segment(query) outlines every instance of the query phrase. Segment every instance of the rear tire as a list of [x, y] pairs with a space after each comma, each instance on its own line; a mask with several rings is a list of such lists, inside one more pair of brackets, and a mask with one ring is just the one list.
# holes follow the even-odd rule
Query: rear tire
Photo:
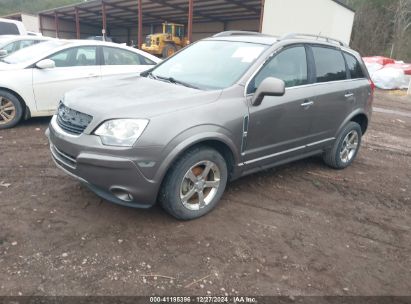
[[362, 136], [362, 132], [361, 128], [359, 124], [355, 122], [349, 122], [343, 129], [340, 133], [334, 144], [332, 148], [324, 152], [323, 159], [326, 164], [331, 167], [335, 169], [344, 169], [350, 165], [354, 160], [357, 155], [360, 148]]
[[172, 44], [168, 44], [164, 47], [163, 52], [163, 58], [167, 58], [173, 55], [174, 55], [174, 54], [177, 50], [176, 46]]
[[24, 111], [21, 103], [16, 96], [9, 92], [4, 90], [0, 90], [0, 129], [12, 128], [19, 123], [23, 116]]
[[224, 192], [227, 183], [228, 175], [227, 165], [225, 160], [219, 152], [211, 148], [205, 147], [198, 147], [188, 151], [173, 164], [164, 181], [159, 196], [159, 200], [165, 211], [174, 217], [181, 220], [190, 220], [198, 218], [208, 213], [216, 206]]

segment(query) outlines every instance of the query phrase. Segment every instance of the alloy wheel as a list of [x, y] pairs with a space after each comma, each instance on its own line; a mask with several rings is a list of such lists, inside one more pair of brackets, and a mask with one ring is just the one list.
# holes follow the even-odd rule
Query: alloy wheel
[[217, 165], [211, 161], [204, 160], [191, 167], [186, 173], [182, 181], [180, 189], [180, 198], [183, 204], [187, 209], [195, 211], [203, 208], [210, 204], [217, 194], [220, 184], [221, 173]]
[[10, 122], [15, 118], [16, 114], [16, 109], [13, 103], [8, 99], [4, 97], [0, 96], [0, 125], [9, 123]]
[[347, 163], [351, 161], [355, 155], [358, 148], [359, 141], [359, 137], [357, 131], [353, 130], [347, 134], [343, 141], [340, 152], [340, 158], [343, 163]]

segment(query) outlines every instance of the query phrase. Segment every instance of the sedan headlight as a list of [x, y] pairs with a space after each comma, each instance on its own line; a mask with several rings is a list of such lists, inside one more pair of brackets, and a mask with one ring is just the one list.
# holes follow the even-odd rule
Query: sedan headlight
[[115, 146], [120, 146], [129, 147], [133, 146], [136, 141], [141, 135], [147, 126], [149, 121], [144, 119], [116, 119], [107, 121], [98, 127], [94, 134], [100, 137], [104, 145]]

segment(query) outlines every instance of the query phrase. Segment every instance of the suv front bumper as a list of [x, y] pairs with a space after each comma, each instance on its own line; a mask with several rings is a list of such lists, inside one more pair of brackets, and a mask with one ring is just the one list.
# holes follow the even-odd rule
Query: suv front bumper
[[[83, 134], [79, 136], [74, 136], [65, 132], [57, 125], [55, 116], [54, 116], [46, 133], [50, 143], [50, 149], [52, 157], [57, 166], [69, 175], [77, 179], [88, 187], [99, 196], [108, 201], [124, 206], [138, 208], [148, 208], [155, 204], [159, 188], [159, 185], [155, 182], [146, 178], [137, 165], [138, 160], [129, 158], [123, 155], [124, 150], [102, 146], [98, 136]], [[115, 154], [121, 154], [119, 157]]]

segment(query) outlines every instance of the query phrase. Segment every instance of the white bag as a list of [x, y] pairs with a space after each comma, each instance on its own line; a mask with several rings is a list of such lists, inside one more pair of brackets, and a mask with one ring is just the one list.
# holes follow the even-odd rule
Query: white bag
[[374, 72], [371, 76], [372, 80], [377, 88], [389, 90], [394, 89], [408, 89], [408, 82], [406, 78], [403, 70], [394, 68], [384, 68]]
[[382, 69], [383, 67], [384, 66], [378, 63], [373, 63], [365, 62], [365, 64], [369, 73], [370, 77], [371, 76], [377, 71]]

